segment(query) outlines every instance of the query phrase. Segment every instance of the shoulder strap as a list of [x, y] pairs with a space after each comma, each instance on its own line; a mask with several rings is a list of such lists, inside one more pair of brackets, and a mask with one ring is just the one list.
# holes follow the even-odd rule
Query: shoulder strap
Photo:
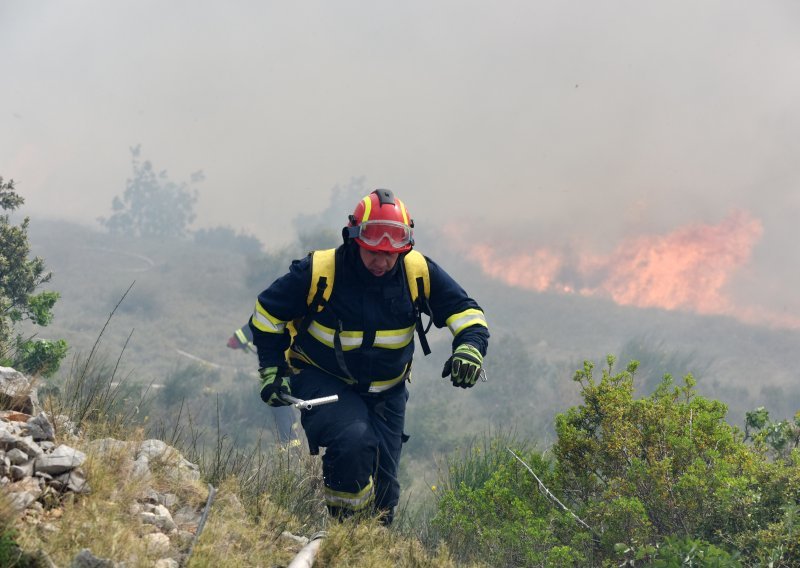
[[318, 295], [321, 301], [316, 307], [316, 311], [321, 310], [324, 303], [328, 301], [332, 293], [335, 274], [335, 255], [336, 249], [329, 249], [325, 250], [311, 251], [311, 260], [312, 276], [307, 298], [307, 305], [311, 306], [315, 304], [315, 299]]
[[[336, 259], [336, 249], [328, 249], [311, 252], [312, 279], [307, 298], [308, 312], [303, 321], [301, 331], [305, 332], [310, 325], [314, 313], [321, 311], [331, 296], [335, 279]], [[350, 372], [345, 362], [341, 340], [342, 324], [337, 315], [337, 327], [334, 332], [334, 349], [337, 361], [341, 369], [351, 381], [357, 382]]]
[[422, 323], [422, 311], [420, 306], [428, 306], [429, 313], [428, 299], [430, 296], [430, 282], [429, 271], [427, 261], [423, 255], [416, 251], [412, 250], [404, 256], [404, 266], [410, 294], [416, 317], [416, 322], [415, 326], [421, 347], [425, 356], [431, 353], [426, 337], [426, 333], [430, 328], [432, 320], [428, 323], [427, 330]]
[[307, 297], [308, 311], [304, 317], [293, 323], [296, 333], [304, 333], [310, 325], [314, 313], [321, 311], [332, 294], [335, 270], [335, 249], [310, 251], [312, 274]]
[[[430, 283], [428, 265], [424, 256], [419, 251], [411, 250], [404, 256], [405, 271], [411, 296], [412, 302], [416, 302], [420, 294], [426, 299], [430, 297]], [[422, 278], [422, 291], [418, 285], [418, 278]]]

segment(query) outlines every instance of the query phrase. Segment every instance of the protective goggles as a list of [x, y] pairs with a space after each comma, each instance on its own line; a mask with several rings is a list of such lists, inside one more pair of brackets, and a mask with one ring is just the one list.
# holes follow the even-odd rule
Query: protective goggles
[[395, 221], [367, 221], [358, 225], [348, 228], [349, 236], [353, 238], [357, 238], [366, 245], [376, 247], [380, 245], [382, 241], [386, 240], [391, 247], [395, 249], [401, 249], [413, 244], [413, 234], [411, 229], [408, 225]]

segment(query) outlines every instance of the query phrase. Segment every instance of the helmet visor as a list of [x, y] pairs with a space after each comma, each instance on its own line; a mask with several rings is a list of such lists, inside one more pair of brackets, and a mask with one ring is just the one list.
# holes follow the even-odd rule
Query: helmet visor
[[358, 225], [358, 238], [365, 244], [369, 246], [379, 246], [385, 239], [393, 249], [401, 249], [409, 246], [412, 242], [412, 231], [410, 227], [402, 223], [394, 221], [367, 221]]

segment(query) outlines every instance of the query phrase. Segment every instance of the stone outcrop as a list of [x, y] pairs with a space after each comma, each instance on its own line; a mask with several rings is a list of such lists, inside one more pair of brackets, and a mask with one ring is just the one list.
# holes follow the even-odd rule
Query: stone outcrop
[[0, 408], [11, 410], [15, 410], [30, 415], [38, 414], [40, 410], [37, 392], [33, 387], [30, 381], [21, 373], [12, 368], [0, 366]]
[[[124, 441], [108, 438], [87, 442], [73, 436], [78, 431], [66, 416], [51, 417], [41, 409], [36, 392], [28, 378], [13, 369], [0, 366], [0, 486], [11, 506], [30, 522], [37, 523], [45, 510], [56, 508], [69, 493], [84, 499], [92, 493], [91, 482], [83, 468], [88, 454], [72, 446], [80, 442], [90, 455], [102, 459], [106, 456], [125, 461], [131, 480], [145, 487], [129, 506], [131, 522], [141, 524], [144, 543], [150, 554], [161, 558], [156, 565], [166, 568], [179, 565], [191, 548], [203, 511], [183, 502], [176, 494], [159, 492], [148, 484], [155, 476], [150, 466], [157, 465], [159, 478], [180, 486], [197, 482], [200, 478], [199, 467], [185, 459], [177, 450], [160, 440]], [[118, 566], [114, 561], [95, 557], [87, 548], [77, 555], [70, 566]], [[70, 433], [69, 443], [58, 442], [56, 432]]]

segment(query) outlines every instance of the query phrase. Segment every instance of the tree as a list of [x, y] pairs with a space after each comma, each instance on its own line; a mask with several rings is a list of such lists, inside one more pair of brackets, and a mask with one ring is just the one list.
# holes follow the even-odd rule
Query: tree
[[[126, 188], [121, 198], [116, 195], [112, 202], [113, 214], [108, 218], [100, 218], [99, 221], [113, 234], [141, 237], [184, 237], [190, 224], [195, 220], [194, 206], [197, 201], [197, 191], [187, 189], [189, 184], [185, 183], [177, 184], [169, 180], [166, 169], [157, 173], [150, 161], [140, 161], [140, 145], [131, 149], [133, 176], [126, 181]], [[205, 179], [201, 170], [191, 174], [191, 183], [199, 183]]]
[[[67, 344], [63, 340], [51, 341], [30, 337], [24, 337], [19, 333], [15, 333], [15, 325], [25, 320], [36, 326], [47, 326], [52, 320], [52, 310], [59, 296], [57, 292], [47, 291], [34, 293], [39, 287], [50, 280], [51, 273], [45, 271], [44, 260], [38, 257], [29, 260], [30, 246], [27, 233], [30, 218], [25, 218], [20, 226], [13, 225], [8, 214], [0, 215], [0, 364], [9, 365], [22, 372], [49, 376], [56, 372], [67, 350]], [[6, 183], [0, 176], [0, 208], [5, 211], [14, 211], [24, 203], [24, 199], [15, 192], [13, 179]]]

